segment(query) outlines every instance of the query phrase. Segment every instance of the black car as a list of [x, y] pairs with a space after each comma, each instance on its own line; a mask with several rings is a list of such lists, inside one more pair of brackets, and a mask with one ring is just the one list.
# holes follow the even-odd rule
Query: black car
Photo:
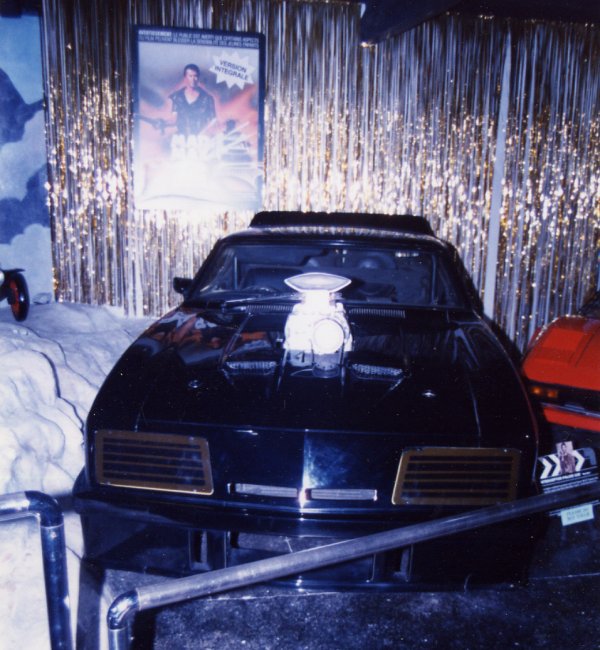
[[[86, 467], [75, 484], [75, 503], [82, 517], [87, 559], [105, 566], [186, 575], [444, 516], [533, 494], [538, 437], [527, 396], [510, 358], [482, 317], [479, 301], [453, 247], [435, 238], [423, 217], [280, 212], [257, 214], [248, 230], [221, 239], [193, 280], [176, 278], [173, 285], [185, 298], [180, 306], [155, 323], [128, 349], [104, 383], [91, 410], [86, 427]], [[424, 584], [518, 579], [526, 565], [536, 522], [523, 519], [295, 577], [296, 585], [363, 585], [397, 587]]]

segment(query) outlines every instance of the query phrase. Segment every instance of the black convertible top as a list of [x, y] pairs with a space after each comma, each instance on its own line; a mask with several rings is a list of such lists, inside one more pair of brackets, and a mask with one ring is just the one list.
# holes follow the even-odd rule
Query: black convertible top
[[383, 230], [428, 235], [434, 234], [430, 225], [424, 217], [419, 216], [338, 212], [334, 213], [318, 212], [278, 211], [263, 211], [256, 214], [249, 225], [253, 228], [294, 227], [302, 226], [317, 227], [334, 227], [357, 228]]

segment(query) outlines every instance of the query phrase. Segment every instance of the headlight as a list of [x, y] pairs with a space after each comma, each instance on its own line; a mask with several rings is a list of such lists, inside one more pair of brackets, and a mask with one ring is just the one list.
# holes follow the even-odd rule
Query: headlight
[[0, 270], [0, 285], [4, 283], [5, 277], [5, 276], [4, 272]]

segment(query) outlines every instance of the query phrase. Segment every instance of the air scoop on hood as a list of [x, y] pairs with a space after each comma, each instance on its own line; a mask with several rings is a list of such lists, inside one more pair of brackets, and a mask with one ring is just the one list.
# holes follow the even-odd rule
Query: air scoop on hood
[[312, 367], [315, 373], [324, 376], [331, 376], [338, 373], [343, 353], [352, 350], [352, 337], [343, 305], [336, 301], [336, 294], [350, 284], [351, 280], [345, 277], [324, 273], [313, 272], [295, 276], [285, 279], [285, 283], [294, 290], [301, 294], [301, 302], [295, 305], [286, 322], [284, 347], [287, 359], [292, 366], [301, 368]]

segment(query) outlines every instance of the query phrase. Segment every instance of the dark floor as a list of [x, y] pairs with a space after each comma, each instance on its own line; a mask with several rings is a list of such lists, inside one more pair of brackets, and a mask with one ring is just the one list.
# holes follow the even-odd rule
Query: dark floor
[[[542, 648], [582, 650], [600, 649], [600, 518], [563, 528], [558, 517], [551, 517], [547, 532], [539, 546], [532, 566], [528, 585], [461, 591], [397, 593], [383, 592], [298, 592], [279, 586], [259, 586], [140, 614], [136, 617], [136, 648], [174, 649], [226, 649], [379, 648], [436, 648], [470, 650], [482, 648]], [[116, 596], [137, 584], [155, 583], [158, 578], [110, 571], [104, 583], [105, 608]], [[80, 635], [79, 648], [98, 647], [92, 636], [93, 622], [80, 620], [88, 635]], [[91, 581], [82, 591], [83, 603], [95, 591]], [[104, 614], [97, 623], [104, 625]], [[87, 613], [93, 609], [88, 601]]]

